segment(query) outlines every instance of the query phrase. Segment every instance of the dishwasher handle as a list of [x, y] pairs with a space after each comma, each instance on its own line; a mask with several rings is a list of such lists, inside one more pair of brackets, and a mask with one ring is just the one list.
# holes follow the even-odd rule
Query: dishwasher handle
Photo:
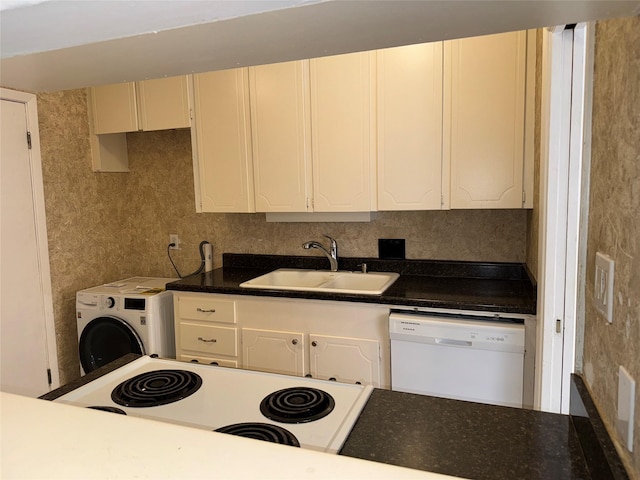
[[435, 343], [439, 345], [452, 346], [470, 347], [473, 345], [471, 341], [467, 341], [451, 339], [443, 338], [435, 338]]

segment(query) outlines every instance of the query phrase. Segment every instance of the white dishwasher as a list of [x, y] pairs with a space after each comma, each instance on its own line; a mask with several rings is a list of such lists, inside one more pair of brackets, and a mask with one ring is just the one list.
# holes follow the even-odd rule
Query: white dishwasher
[[389, 325], [391, 344], [391, 390], [514, 407], [522, 407], [525, 340], [524, 324], [519, 321], [492, 321], [480, 316], [460, 315], [446, 315], [398, 312], [392, 310], [389, 317]]

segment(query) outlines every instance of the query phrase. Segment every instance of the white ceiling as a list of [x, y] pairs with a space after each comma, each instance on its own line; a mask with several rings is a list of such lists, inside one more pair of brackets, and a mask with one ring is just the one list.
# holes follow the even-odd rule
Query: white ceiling
[[214, 70], [402, 45], [637, 14], [640, 10], [640, 1], [592, 0], [551, 1], [547, 0], [351, 0], [255, 0], [251, 1], [215, 0], [145, 0], [125, 1], [103, 0], [0, 0], [0, 86], [30, 91], [53, 91], [103, 84]]

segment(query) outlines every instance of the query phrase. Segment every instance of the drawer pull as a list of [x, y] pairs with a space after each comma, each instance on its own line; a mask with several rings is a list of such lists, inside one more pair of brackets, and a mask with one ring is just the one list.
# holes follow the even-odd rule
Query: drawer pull
[[206, 339], [202, 337], [198, 337], [197, 340], [200, 341], [207, 343], [215, 343], [218, 341], [215, 339]]
[[201, 313], [215, 313], [216, 310], [214, 309], [203, 309], [199, 307], [196, 310]]

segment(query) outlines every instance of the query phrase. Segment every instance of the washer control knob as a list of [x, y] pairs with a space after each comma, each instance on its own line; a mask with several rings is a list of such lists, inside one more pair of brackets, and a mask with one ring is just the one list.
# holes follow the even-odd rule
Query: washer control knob
[[112, 297], [107, 297], [106, 300], [106, 307], [109, 308], [113, 308], [115, 305], [115, 299]]

